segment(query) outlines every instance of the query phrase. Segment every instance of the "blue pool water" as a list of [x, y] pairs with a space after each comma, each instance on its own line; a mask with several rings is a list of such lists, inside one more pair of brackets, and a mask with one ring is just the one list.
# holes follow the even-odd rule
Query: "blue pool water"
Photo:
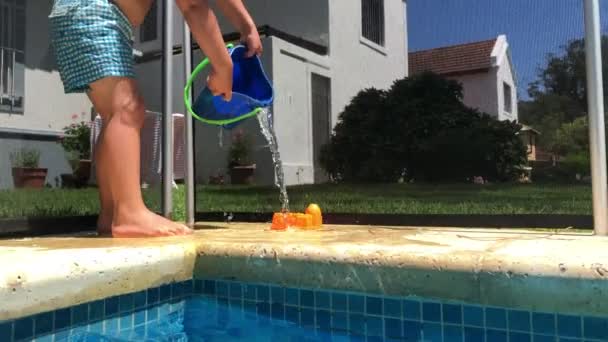
[[434, 301], [417, 298], [399, 298], [340, 292], [279, 287], [265, 284], [248, 284], [230, 281], [199, 280], [178, 283], [111, 298], [8, 322], [0, 322], [0, 341], [159, 341], [405, 341], [470, 342], [589, 342], [608, 341], [608, 317], [586, 317], [479, 306], [460, 303]]

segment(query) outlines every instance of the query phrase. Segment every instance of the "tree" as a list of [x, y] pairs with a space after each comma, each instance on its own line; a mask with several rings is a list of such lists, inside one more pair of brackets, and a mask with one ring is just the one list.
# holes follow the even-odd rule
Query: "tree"
[[372, 89], [367, 89], [358, 94], [341, 114], [329, 144], [323, 147], [321, 161], [323, 166], [335, 179], [352, 182], [362, 181], [393, 182], [401, 177], [425, 181], [462, 181], [474, 176], [481, 176], [495, 180], [510, 180], [520, 175], [518, 167], [526, 162], [526, 150], [517, 134], [521, 127], [514, 123], [496, 121], [485, 114], [467, 107], [463, 103], [462, 85], [431, 73], [425, 73], [396, 81], [388, 92]]
[[[530, 84], [528, 90], [531, 100], [521, 102], [519, 108], [519, 115], [521, 122], [533, 126], [543, 134], [539, 142], [539, 147], [544, 150], [555, 153], [562, 153], [551, 148], [559, 145], [557, 133], [564, 124], [572, 123], [579, 118], [586, 116], [587, 110], [587, 95], [585, 49], [584, 39], [579, 39], [570, 42], [562, 48], [562, 52], [558, 54], [548, 54], [545, 66], [538, 73], [538, 79]], [[603, 36], [601, 40], [602, 50], [604, 51], [602, 64], [604, 70], [608, 70], [608, 36]], [[604, 77], [604, 98], [608, 93], [608, 78]]]

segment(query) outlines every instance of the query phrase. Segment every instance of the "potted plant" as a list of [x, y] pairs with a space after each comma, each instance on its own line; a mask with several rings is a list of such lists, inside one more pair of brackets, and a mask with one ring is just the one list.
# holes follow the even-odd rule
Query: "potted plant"
[[230, 171], [231, 184], [249, 184], [253, 183], [253, 178], [256, 167], [257, 166], [249, 161], [250, 149], [251, 143], [248, 137], [243, 130], [238, 130], [233, 134], [231, 148], [230, 146], [229, 154], [228, 167]]
[[90, 123], [84, 122], [72, 124], [64, 128], [64, 135], [60, 140], [61, 144], [68, 155], [68, 160], [72, 168], [74, 181], [77, 183], [86, 183], [89, 179], [91, 168], [91, 150], [90, 141], [91, 127]]
[[12, 167], [12, 173], [14, 185], [17, 188], [43, 188], [44, 186], [48, 170], [45, 168], [39, 168], [40, 152], [32, 149], [27, 149], [23, 148], [10, 154], [10, 159]]

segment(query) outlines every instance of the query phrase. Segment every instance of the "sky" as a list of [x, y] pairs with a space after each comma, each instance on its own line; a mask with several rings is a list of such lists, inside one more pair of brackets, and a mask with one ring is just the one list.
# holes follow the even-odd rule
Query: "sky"
[[[547, 53], [559, 53], [561, 47], [573, 39], [583, 38], [584, 34], [583, 0], [408, 0], [408, 23], [409, 47], [411, 52], [425, 49], [495, 38], [501, 34], [505, 34], [510, 45], [518, 81], [518, 91], [520, 98], [527, 98], [528, 84], [536, 79], [539, 67], [545, 66]], [[608, 33], [608, 0], [600, 0], [602, 32]]]

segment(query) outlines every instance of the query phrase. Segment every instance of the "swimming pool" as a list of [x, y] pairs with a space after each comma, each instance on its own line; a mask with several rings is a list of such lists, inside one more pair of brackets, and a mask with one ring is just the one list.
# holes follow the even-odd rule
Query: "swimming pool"
[[256, 284], [217, 280], [196, 280], [177, 283], [110, 298], [7, 322], [0, 323], [0, 341], [148, 341], [434, 341], [455, 342], [459, 341], [516, 342], [522, 341], [537, 342], [553, 341], [566, 342], [608, 341], [608, 317], [586, 317], [488, 307], [452, 302], [444, 302], [415, 298], [385, 297], [355, 293], [280, 287], [266, 284]]

